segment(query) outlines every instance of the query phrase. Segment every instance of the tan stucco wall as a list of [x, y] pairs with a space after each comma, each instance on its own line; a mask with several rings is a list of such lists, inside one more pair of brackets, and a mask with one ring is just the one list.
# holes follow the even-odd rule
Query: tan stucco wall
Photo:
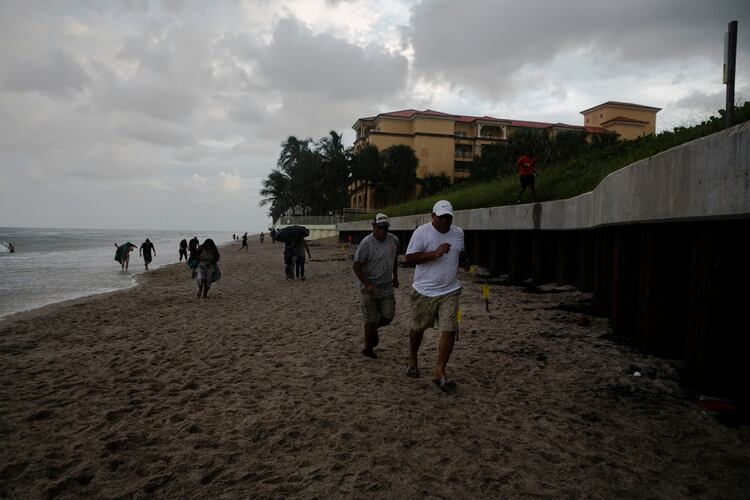
[[377, 147], [380, 152], [387, 148], [394, 145], [408, 145], [414, 149], [414, 141], [412, 137], [385, 136], [379, 135], [371, 135], [369, 138], [369, 143]]
[[[656, 112], [637, 108], [632, 108], [612, 105], [603, 107], [584, 114], [584, 125], [589, 126], [602, 126], [607, 129], [619, 133], [622, 139], [633, 139], [643, 135], [655, 134]], [[619, 116], [621, 116], [637, 120], [648, 122], [648, 125], [635, 125], [637, 124], [623, 126], [618, 124], [606, 125], [600, 125]]]
[[392, 119], [381, 117], [377, 122], [377, 128], [382, 132], [412, 134], [413, 130], [412, 120]]
[[420, 117], [414, 120], [414, 132], [433, 133], [453, 135], [455, 130], [454, 120], [426, 118]]
[[472, 137], [476, 135], [476, 127], [472, 125], [464, 123], [457, 123], [454, 127], [455, 132], [462, 132], [468, 137]]
[[646, 135], [654, 134], [653, 127], [650, 133], [649, 128], [635, 124], [634, 125], [622, 124], [615, 124], [606, 126], [607, 129], [619, 134], [619, 140], [631, 140]]
[[430, 174], [438, 175], [444, 173], [452, 178], [453, 174], [454, 150], [454, 142], [452, 138], [421, 136], [417, 136], [414, 140], [414, 149], [419, 161], [417, 176], [423, 178]]

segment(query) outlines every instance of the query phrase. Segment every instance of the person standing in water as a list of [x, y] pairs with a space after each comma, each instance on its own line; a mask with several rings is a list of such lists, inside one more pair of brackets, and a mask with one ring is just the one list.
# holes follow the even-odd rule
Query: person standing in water
[[187, 250], [188, 244], [186, 240], [182, 239], [179, 244], [179, 262], [182, 262], [183, 256], [187, 262], [188, 259], [188, 255]]
[[126, 271], [128, 270], [130, 254], [136, 247], [135, 245], [130, 242], [126, 242], [124, 245], [119, 245], [115, 242], [116, 252], [114, 260], [121, 264], [122, 270]]
[[156, 256], [155, 248], [151, 241], [147, 238], [142, 244], [139, 250], [139, 254], [143, 257], [144, 261], [145, 269], [148, 270], [148, 266], [152, 259], [152, 251], [154, 256]]

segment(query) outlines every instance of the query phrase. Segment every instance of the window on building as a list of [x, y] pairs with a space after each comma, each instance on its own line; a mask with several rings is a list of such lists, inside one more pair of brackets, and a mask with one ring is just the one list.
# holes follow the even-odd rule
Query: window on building
[[469, 167], [471, 164], [471, 162], [455, 162], [454, 165], [454, 172], [470, 172]]

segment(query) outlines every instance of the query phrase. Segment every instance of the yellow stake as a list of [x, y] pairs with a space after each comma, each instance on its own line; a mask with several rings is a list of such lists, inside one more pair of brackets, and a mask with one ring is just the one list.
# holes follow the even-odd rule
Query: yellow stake
[[457, 310], [457, 321], [460, 325], [462, 318], [462, 311], [460, 307], [460, 305]]
[[489, 285], [486, 284], [482, 286], [482, 296], [484, 299], [488, 299], [490, 294], [490, 289]]

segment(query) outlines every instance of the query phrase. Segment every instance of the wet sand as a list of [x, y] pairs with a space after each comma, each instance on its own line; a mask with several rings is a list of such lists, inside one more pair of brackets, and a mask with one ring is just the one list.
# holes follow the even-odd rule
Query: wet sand
[[563, 288], [536, 295], [519, 287], [493, 286], [487, 313], [479, 283], [462, 271], [462, 330], [448, 368], [459, 389], [453, 394], [442, 393], [431, 382], [438, 332], [427, 330], [420, 357], [422, 378], [405, 377], [410, 319], [407, 294], [414, 270], [401, 268], [395, 322], [382, 330], [377, 361], [361, 357], [362, 327], [350, 250], [330, 241], [311, 242], [306, 281], [284, 281], [281, 245], [251, 240], [249, 254], [237, 251], [239, 244], [222, 249], [222, 277], [205, 300], [196, 298], [197, 289], [183, 263], [143, 274], [136, 288], [52, 306], [7, 318], [0, 326], [0, 497], [25, 498], [245, 498], [250, 497], [355, 498], [746, 498], [750, 493], [750, 428], [728, 426], [701, 410], [679, 384], [679, 363], [643, 355], [613, 341], [606, 319], [591, 318], [588, 326], [576, 325], [575, 314], [558, 306], [584, 303], [588, 296]]

